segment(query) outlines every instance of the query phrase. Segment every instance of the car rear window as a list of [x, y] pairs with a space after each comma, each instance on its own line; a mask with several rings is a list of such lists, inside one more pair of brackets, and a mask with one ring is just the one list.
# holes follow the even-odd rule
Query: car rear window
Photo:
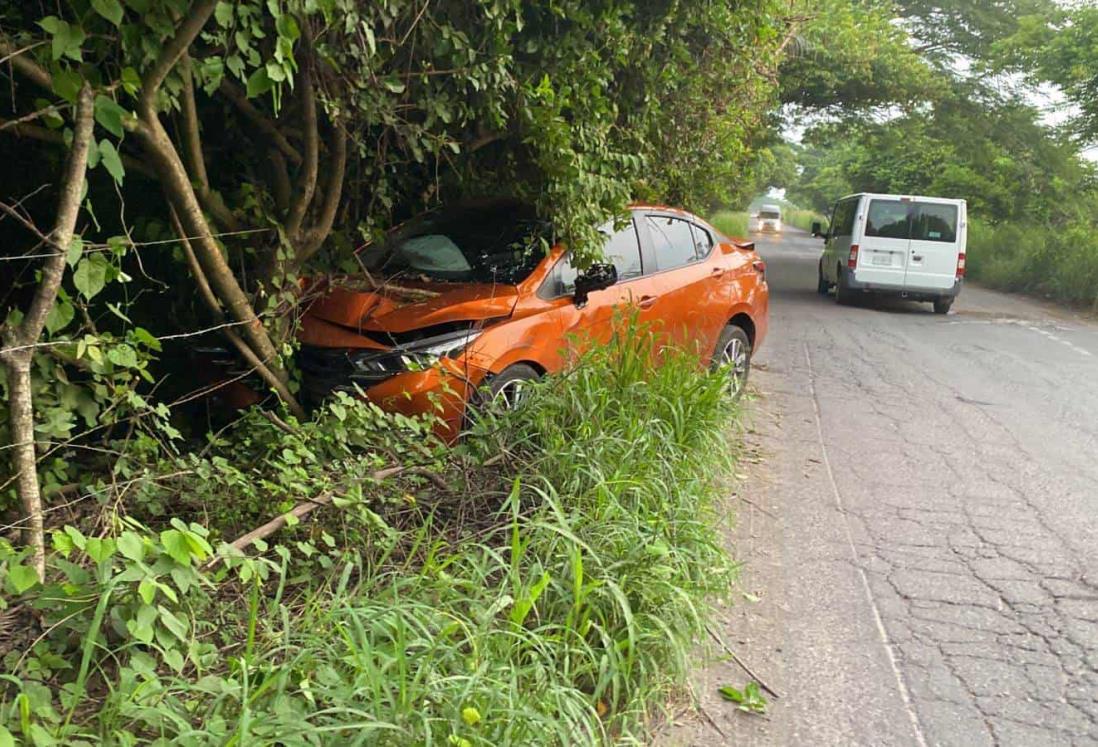
[[946, 242], [951, 243], [956, 241], [958, 212], [957, 205], [925, 203], [919, 203], [913, 224], [911, 236], [912, 240]]
[[776, 219], [780, 219], [780, 213], [775, 212], [771, 211], [762, 211], [758, 214], [760, 218], [769, 220]]
[[910, 226], [909, 219], [911, 203], [897, 200], [875, 200], [870, 202], [865, 231], [866, 236], [887, 238], [906, 239], [910, 238]]

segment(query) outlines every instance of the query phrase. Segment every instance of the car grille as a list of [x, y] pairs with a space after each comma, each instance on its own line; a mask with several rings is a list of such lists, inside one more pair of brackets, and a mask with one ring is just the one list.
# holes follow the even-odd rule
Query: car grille
[[310, 405], [318, 404], [335, 391], [355, 392], [355, 384], [363, 391], [408, 369], [401, 355], [389, 350], [378, 350], [316, 347], [305, 345], [298, 352], [297, 362], [302, 374], [302, 398]]

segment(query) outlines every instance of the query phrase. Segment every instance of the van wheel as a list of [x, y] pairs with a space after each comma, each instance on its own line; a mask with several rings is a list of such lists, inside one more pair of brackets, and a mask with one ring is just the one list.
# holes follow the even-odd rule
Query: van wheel
[[935, 314], [947, 314], [952, 306], [953, 300], [952, 298], [944, 298], [942, 299], [937, 299], [933, 301], [933, 309]]
[[847, 285], [840, 266], [837, 270], [838, 283], [837, 281], [835, 296], [836, 300], [839, 305], [849, 305], [852, 301], [852, 294]]
[[711, 363], [711, 369], [715, 371], [724, 366], [728, 366], [728, 390], [733, 399], [738, 399], [745, 389], [750, 370], [752, 349], [748, 336], [744, 329], [738, 326], [731, 324], [725, 327], [718, 341]]
[[830, 289], [831, 285], [823, 275], [822, 262], [818, 266], [818, 284], [817, 291], [819, 295], [826, 296]]
[[490, 380], [487, 387], [490, 400], [497, 401], [507, 409], [515, 409], [524, 401], [528, 393], [527, 383], [539, 379], [539, 373], [531, 366], [519, 363], [511, 365]]

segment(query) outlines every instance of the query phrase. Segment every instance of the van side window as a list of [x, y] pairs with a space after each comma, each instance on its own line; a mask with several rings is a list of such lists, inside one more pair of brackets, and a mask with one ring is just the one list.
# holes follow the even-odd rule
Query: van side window
[[689, 222], [681, 219], [649, 214], [646, 219], [652, 241], [657, 271], [667, 270], [686, 265], [698, 260]]
[[858, 199], [841, 201], [836, 204], [831, 221], [832, 231], [831, 236], [835, 237], [852, 236], [854, 223]]
[[875, 199], [870, 202], [866, 224], [865, 235], [885, 238], [906, 239], [910, 237], [911, 225], [910, 218], [910, 203], [897, 200], [879, 200]]
[[957, 211], [956, 205], [919, 203], [914, 219], [911, 236], [912, 240], [946, 242], [951, 243], [956, 241]]

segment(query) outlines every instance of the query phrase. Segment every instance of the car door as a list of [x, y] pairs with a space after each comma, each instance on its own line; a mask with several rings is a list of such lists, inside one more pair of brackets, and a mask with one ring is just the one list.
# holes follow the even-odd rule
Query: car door
[[918, 202], [911, 205], [911, 230], [909, 246], [909, 257], [905, 277], [905, 288], [916, 290], [928, 289], [943, 290], [951, 289], [955, 284], [961, 229], [961, 219], [959, 207], [956, 203]]
[[855, 277], [859, 283], [868, 283], [879, 286], [900, 288], [904, 286], [909, 254], [912, 217], [912, 201], [904, 199], [873, 198], [869, 199], [865, 212], [865, 220], [860, 239]]
[[[724, 277], [727, 268], [705, 261], [716, 245], [711, 235], [700, 236], [697, 232], [700, 228], [682, 214], [646, 211], [639, 222], [642, 245], [645, 249], [646, 273], [651, 266], [651, 283], [646, 286], [653, 295], [641, 301], [652, 312], [651, 319], [663, 344], [707, 355], [715, 344], [716, 337], [725, 320], [713, 314], [713, 308], [727, 309], [730, 291]], [[708, 253], [700, 256], [698, 238]]]
[[[563, 353], [562, 364], [594, 345], [606, 344], [610, 339], [615, 323], [635, 313], [640, 323], [651, 321], [653, 293], [647, 285], [636, 225], [632, 217], [626, 227], [615, 231], [611, 225], [601, 228], [608, 236], [604, 252], [605, 260], [613, 263], [618, 273], [618, 282], [609, 288], [591, 293], [586, 304], [581, 307], [569, 302], [562, 303], [556, 310], [565, 339], [561, 346]], [[565, 255], [557, 262], [538, 294], [547, 300], [570, 298], [574, 292], [575, 282], [578, 272], [573, 266], [569, 256]]]
[[852, 243], [855, 219], [859, 198], [855, 197], [842, 200], [836, 203], [830, 223], [831, 228], [825, 244], [825, 251], [823, 257], [823, 274], [832, 283], [838, 283], [838, 268], [846, 267]]

